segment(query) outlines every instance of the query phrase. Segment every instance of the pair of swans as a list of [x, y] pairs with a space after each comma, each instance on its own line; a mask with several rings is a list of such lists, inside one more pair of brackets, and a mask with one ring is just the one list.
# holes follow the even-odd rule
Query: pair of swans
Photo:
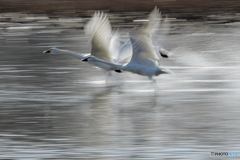
[[[146, 76], [150, 79], [154, 76], [161, 74], [169, 73], [169, 71], [158, 66], [158, 62], [162, 56], [163, 57], [168, 58], [168, 51], [153, 43], [158, 43], [159, 37], [156, 37], [156, 30], [159, 28], [161, 20], [161, 16], [158, 9], [156, 8], [149, 14], [149, 21], [141, 27], [136, 27], [129, 33], [130, 39], [125, 43], [121, 46], [118, 32], [113, 32], [109, 21], [106, 15], [98, 12], [94, 14], [90, 21], [86, 24], [85, 29], [86, 35], [88, 35], [91, 39], [92, 46], [91, 50], [91, 54], [84, 55], [74, 52], [60, 49], [56, 48], [51, 48], [43, 53], [62, 53], [71, 55], [77, 58], [90, 63], [94, 65], [107, 71], [111, 71], [113, 70], [117, 72], [126, 71], [141, 75]], [[123, 65], [122, 62], [126, 60], [130, 58], [129, 62]]]

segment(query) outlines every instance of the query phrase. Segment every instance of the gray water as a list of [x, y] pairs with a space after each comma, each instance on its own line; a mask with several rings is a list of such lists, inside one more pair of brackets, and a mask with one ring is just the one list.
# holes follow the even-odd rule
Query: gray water
[[[221, 24], [194, 23], [194, 22], [173, 23], [170, 35], [165, 37], [165, 46], [174, 53], [169, 60], [161, 60], [161, 66], [172, 70], [173, 74], [156, 76], [156, 84], [152, 84], [147, 78], [129, 73], [112, 73], [113, 77], [106, 77], [106, 73], [78, 60], [66, 55], [50, 55], [41, 53], [52, 46], [84, 53], [90, 52], [89, 39], [84, 35], [84, 31], [80, 28], [75, 29], [70, 27], [52, 25], [47, 22], [39, 22], [18, 25], [14, 23], [1, 23], [0, 52], [0, 144], [0, 159], [100, 159], [104, 160], [121, 159], [211, 159], [217, 159], [221, 157], [210, 157], [210, 152], [240, 152], [240, 95], [240, 55], [240, 27], [237, 23]], [[124, 40], [131, 27], [118, 24]]]

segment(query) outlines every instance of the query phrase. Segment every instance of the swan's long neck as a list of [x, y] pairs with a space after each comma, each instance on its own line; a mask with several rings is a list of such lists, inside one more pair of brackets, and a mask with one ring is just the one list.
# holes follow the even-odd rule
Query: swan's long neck
[[122, 65], [120, 65], [113, 63], [103, 60], [96, 58], [94, 59], [97, 59], [92, 61], [96, 62], [100, 62], [101, 63], [106, 64], [120, 70], [124, 70], [124, 66]]
[[85, 57], [85, 56], [79, 53], [71, 51], [66, 50], [58, 49], [58, 52], [63, 54], [67, 54], [79, 59], [84, 59]]

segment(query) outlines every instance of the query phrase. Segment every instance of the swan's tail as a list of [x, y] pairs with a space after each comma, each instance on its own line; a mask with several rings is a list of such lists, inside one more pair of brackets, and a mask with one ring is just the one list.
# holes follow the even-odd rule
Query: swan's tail
[[163, 68], [161, 68], [161, 73], [159, 74], [173, 74], [173, 72], [171, 70]]

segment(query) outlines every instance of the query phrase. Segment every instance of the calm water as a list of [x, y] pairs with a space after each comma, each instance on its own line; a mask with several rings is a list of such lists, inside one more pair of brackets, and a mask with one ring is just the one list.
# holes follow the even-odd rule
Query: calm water
[[[52, 47], [59, 47], [84, 53], [90, 52], [90, 47], [82, 29], [74, 29], [68, 26], [52, 25], [42, 18], [42, 22], [28, 23], [20, 25], [15, 23], [1, 23], [0, 52], [0, 148], [0, 159], [96, 159], [100, 160], [125, 159], [200, 159], [209, 159], [211, 151], [222, 152], [220, 151], [240, 152], [240, 62], [240, 29], [238, 24], [231, 24], [179, 23], [173, 23], [170, 35], [166, 37], [166, 47], [174, 53], [169, 60], [163, 60], [161, 65], [172, 70], [173, 74], [156, 77], [157, 84], [153, 86], [147, 78], [127, 73], [113, 73], [113, 77], [106, 78], [105, 73], [87, 64], [66, 55], [50, 55], [42, 54], [42, 51]], [[121, 38], [126, 39], [126, 34], [131, 27], [127, 28], [116, 22], [124, 36]], [[210, 159], [220, 159], [215, 157]]]

